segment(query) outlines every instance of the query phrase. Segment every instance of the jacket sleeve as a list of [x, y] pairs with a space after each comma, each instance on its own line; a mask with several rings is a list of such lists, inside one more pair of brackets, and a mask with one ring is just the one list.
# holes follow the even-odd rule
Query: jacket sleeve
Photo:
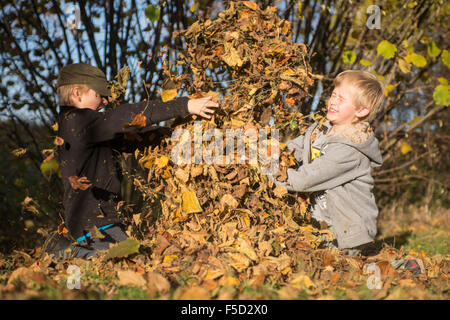
[[356, 150], [352, 147], [344, 144], [336, 143], [327, 144], [326, 153], [315, 159], [310, 163], [301, 165], [298, 170], [290, 169], [287, 170], [288, 179], [287, 181], [291, 186], [288, 190], [300, 192], [313, 192], [325, 190], [333, 188], [353, 180], [357, 177], [359, 170], [356, 170], [359, 165], [360, 160]]
[[182, 97], [165, 103], [158, 101], [141, 102], [133, 104], [123, 104], [107, 112], [103, 115], [97, 116], [87, 125], [86, 132], [87, 142], [93, 144], [111, 140], [115, 138], [118, 135], [124, 132], [123, 129], [125, 125], [131, 123], [137, 114], [142, 113], [147, 119], [147, 126], [178, 117], [184, 117], [190, 114], [187, 107], [188, 103], [188, 97]]

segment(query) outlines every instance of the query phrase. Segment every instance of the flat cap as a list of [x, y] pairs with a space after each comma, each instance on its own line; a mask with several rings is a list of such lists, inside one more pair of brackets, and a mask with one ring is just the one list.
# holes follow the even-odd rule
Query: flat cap
[[111, 94], [110, 89], [108, 89], [108, 85], [105, 74], [98, 68], [86, 63], [77, 63], [75, 64], [70, 64], [62, 68], [59, 74], [57, 81], [56, 87], [59, 88], [60, 86], [76, 84], [83, 84], [95, 91], [99, 94], [103, 96], [110, 96]]

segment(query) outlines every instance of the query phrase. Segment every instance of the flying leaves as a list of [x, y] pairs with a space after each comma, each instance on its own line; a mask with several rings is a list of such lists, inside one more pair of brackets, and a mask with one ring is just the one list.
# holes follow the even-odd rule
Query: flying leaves
[[133, 118], [132, 122], [123, 126], [123, 129], [126, 129], [131, 127], [136, 128], [144, 128], [147, 124], [147, 120], [146, 116], [141, 113], [139, 113]]

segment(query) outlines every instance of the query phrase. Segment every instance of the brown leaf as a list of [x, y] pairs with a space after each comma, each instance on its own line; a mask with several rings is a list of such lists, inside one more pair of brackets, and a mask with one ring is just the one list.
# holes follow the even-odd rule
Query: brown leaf
[[198, 200], [195, 192], [191, 190], [185, 190], [182, 194], [182, 211], [187, 214], [202, 212], [202, 209]]
[[144, 128], [147, 124], [147, 118], [141, 113], [140, 113], [136, 115], [133, 120], [130, 124], [125, 124], [123, 128], [124, 129], [131, 127], [140, 128]]
[[43, 282], [46, 280], [46, 276], [42, 272], [38, 272], [31, 269], [32, 268], [20, 267], [12, 272], [7, 282], [9, 284], [15, 283], [15, 282], [20, 280], [21, 281], [27, 284], [30, 280], [38, 282]]
[[281, 185], [279, 186], [277, 186], [273, 191], [274, 195], [279, 198], [281, 198], [288, 193], [288, 191], [286, 187]]
[[64, 144], [64, 139], [63, 139], [60, 137], [56, 136], [53, 143], [57, 146], [60, 146]]
[[248, 1], [242, 1], [243, 4], [247, 7], [253, 10], [257, 10], [258, 9], [258, 5], [256, 3]]
[[134, 271], [130, 270], [119, 270], [117, 274], [118, 274], [119, 281], [121, 285], [126, 286], [145, 287], [147, 283], [143, 276]]
[[95, 225], [89, 230], [91, 240], [92, 239], [102, 239], [106, 237], [98, 230], [98, 229]]
[[181, 300], [208, 300], [211, 298], [208, 292], [205, 288], [197, 286], [195, 286], [187, 289], [183, 292], [179, 298]]
[[71, 176], [68, 178], [72, 188], [76, 190], [78, 189], [83, 190], [83, 191], [88, 189], [92, 185], [88, 179], [85, 177]]
[[168, 292], [169, 291], [171, 286], [168, 280], [160, 274], [156, 272], [150, 272], [146, 274], [147, 282], [147, 286], [148, 290], [152, 293], [159, 293], [163, 294]]

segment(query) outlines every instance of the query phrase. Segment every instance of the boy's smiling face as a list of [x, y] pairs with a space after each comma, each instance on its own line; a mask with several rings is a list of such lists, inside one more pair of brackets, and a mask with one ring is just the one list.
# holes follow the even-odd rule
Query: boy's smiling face
[[333, 91], [331, 96], [328, 101], [328, 111], [326, 117], [333, 125], [349, 125], [353, 123], [359, 119], [367, 115], [369, 110], [367, 107], [363, 107], [357, 108], [354, 104], [352, 99], [354, 94], [355, 94], [355, 90], [351, 84], [347, 84], [343, 83], [345, 84], [336, 87]]

